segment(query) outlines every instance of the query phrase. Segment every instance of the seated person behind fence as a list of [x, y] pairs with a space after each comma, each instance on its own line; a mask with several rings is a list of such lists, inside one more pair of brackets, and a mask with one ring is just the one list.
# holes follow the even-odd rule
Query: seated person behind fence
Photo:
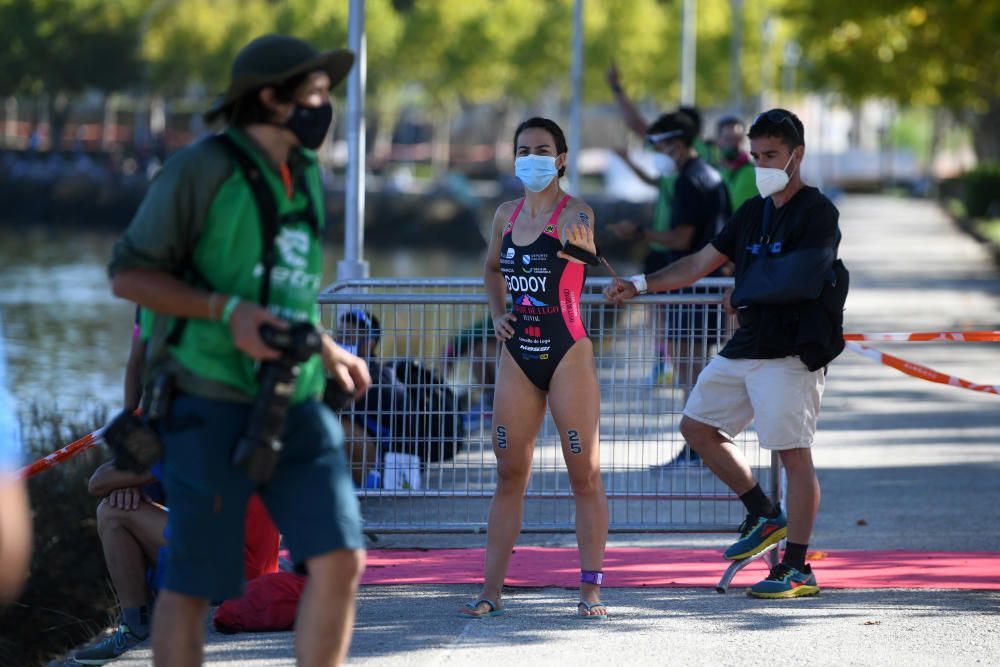
[[[457, 398], [434, 372], [411, 360], [401, 360], [385, 363], [378, 357], [377, 350], [382, 331], [378, 318], [368, 311], [354, 309], [340, 316], [335, 339], [346, 349], [353, 351], [368, 362], [372, 385], [363, 397], [348, 408], [340, 410], [340, 417], [351, 459], [352, 475], [357, 485], [379, 486], [380, 466], [386, 453], [395, 452], [419, 457], [421, 464], [450, 459], [464, 445]], [[327, 403], [334, 409], [337, 399], [328, 382]]]
[[458, 390], [460, 406], [462, 410], [465, 432], [471, 437], [478, 435], [481, 426], [488, 429], [492, 416], [492, 409], [496, 379], [496, 368], [500, 347], [499, 343], [493, 333], [492, 316], [486, 315], [483, 319], [462, 330], [448, 342], [444, 354], [444, 373], [450, 384]]
[[[98, 467], [89, 480], [88, 492], [103, 499], [97, 510], [97, 527], [110, 577], [121, 608], [121, 622], [112, 634], [93, 646], [77, 652], [73, 658], [80, 664], [101, 665], [113, 660], [148, 637], [150, 630], [152, 602], [162, 576], [160, 555], [165, 546], [168, 513], [159, 481], [159, 463], [143, 474], [117, 470], [110, 460]], [[278, 569], [278, 550], [280, 537], [259, 498], [254, 494], [248, 505], [245, 523], [244, 574], [247, 581]], [[152, 320], [150, 311], [137, 308], [131, 348], [125, 374], [125, 409], [134, 410], [139, 406], [142, 392], [147, 339]]]
[[377, 356], [377, 347], [380, 341], [381, 329], [378, 319], [372, 314], [364, 310], [354, 309], [340, 316], [334, 338], [343, 348], [368, 362], [372, 383], [366, 395], [355, 403], [354, 410], [344, 409], [336, 382], [327, 382], [324, 399], [328, 406], [340, 415], [340, 420], [344, 433], [352, 477], [356, 485], [364, 486], [371, 470], [377, 471], [381, 455], [377, 434], [368, 429], [363, 418], [358, 420], [358, 413], [364, 411], [364, 406], [371, 402], [374, 404], [381, 392], [395, 390], [388, 377], [383, 377], [382, 366]]

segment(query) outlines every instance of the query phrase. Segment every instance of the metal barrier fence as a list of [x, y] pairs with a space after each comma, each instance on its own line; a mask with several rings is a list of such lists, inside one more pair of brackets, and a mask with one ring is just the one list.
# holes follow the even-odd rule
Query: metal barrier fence
[[[367, 533], [478, 532], [485, 529], [488, 507], [497, 481], [489, 421], [498, 351], [481, 279], [365, 279], [332, 284], [319, 297], [324, 322], [340, 343], [364, 348], [373, 340], [371, 328], [376, 319], [381, 329], [374, 355], [381, 368], [367, 397], [341, 413]], [[673, 461], [684, 445], [677, 429], [686, 397], [700, 370], [729, 335], [728, 319], [721, 307], [722, 291], [732, 283], [729, 279], [704, 279], [684, 293], [643, 296], [618, 307], [605, 301], [600, 293], [608, 279], [590, 279], [586, 284], [581, 306], [594, 347], [601, 392], [601, 467], [608, 498], [611, 532], [726, 532], [734, 530], [745, 514], [741, 503], [701, 462]], [[548, 415], [537, 441], [523, 519], [523, 532], [573, 532], [574, 505], [556, 430]], [[755, 433], [748, 431], [735, 440], [760, 480], [767, 480], [772, 458], [758, 448]]]

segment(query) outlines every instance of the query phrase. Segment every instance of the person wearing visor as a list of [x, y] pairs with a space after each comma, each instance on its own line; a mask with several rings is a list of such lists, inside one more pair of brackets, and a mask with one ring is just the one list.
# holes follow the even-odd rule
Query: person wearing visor
[[[512, 550], [520, 531], [525, 494], [531, 473], [534, 448], [548, 405], [558, 431], [576, 507], [576, 528], [580, 562], [580, 598], [575, 616], [586, 619], [607, 619], [607, 607], [599, 600], [608, 524], [608, 507], [600, 471], [599, 438], [600, 397], [593, 347], [581, 320], [580, 297], [587, 271], [570, 246], [594, 255], [594, 212], [586, 203], [563, 192], [558, 179], [564, 174], [568, 149], [564, 134], [555, 121], [535, 117], [520, 123], [514, 135], [515, 173], [525, 186], [524, 198], [500, 204], [496, 212], [483, 275], [496, 337], [502, 345], [493, 409], [492, 436], [498, 480], [489, 511], [484, 586], [478, 598], [461, 609], [462, 614], [478, 618], [503, 613], [501, 595]], [[513, 299], [512, 309], [508, 309], [508, 293]]]
[[[664, 230], [638, 228], [641, 237], [664, 248], [661, 256], [646, 264], [657, 268], [643, 272], [649, 273], [702, 249], [721, 228], [732, 212], [728, 194], [720, 174], [705, 162], [694, 147], [695, 127], [689, 114], [678, 111], [660, 117], [649, 129], [648, 141], [676, 175], [673, 186], [669, 228]], [[701, 307], [680, 305], [668, 307], [663, 321], [653, 324], [663, 332], [663, 340], [658, 342], [658, 366], [665, 366], [670, 359], [672, 365], [672, 382], [687, 390], [692, 387], [708, 353], [706, 342], [715, 338], [722, 323], [717, 312], [707, 312]], [[668, 465], [696, 465], [700, 463], [699, 455], [685, 444]]]
[[[751, 153], [756, 162], [756, 184], [761, 194], [747, 201], [706, 247], [650, 275], [639, 275], [608, 288], [605, 296], [618, 303], [640, 294], [681, 289], [732, 260], [735, 264], [735, 289], [731, 298], [738, 312], [739, 330], [702, 372], [685, 408], [680, 431], [711, 470], [737, 494], [748, 510], [737, 541], [725, 551], [724, 558], [742, 561], [787, 537], [787, 545], [780, 564], [748, 591], [751, 596], [772, 599], [818, 594], [817, 579], [804, 560], [821, 496], [811, 452], [825, 381], [825, 367], [843, 348], [843, 341], [816, 348], [807, 329], [817, 306], [823, 307], [840, 240], [837, 209], [818, 189], [804, 184], [799, 173], [805, 150], [803, 125], [796, 115], [781, 108], [760, 114], [749, 129]], [[785, 509], [773, 503], [752, 476], [751, 468], [732, 441], [754, 419], [761, 448], [778, 452], [788, 480]], [[781, 259], [786, 269], [774, 285], [755, 279], [754, 265], [769, 258]], [[839, 336], [834, 313], [825, 320], [827, 341]], [[820, 284], [819, 296], [806, 287]], [[840, 285], [846, 299], [846, 275]], [[837, 306], [842, 318], [842, 300]]]
[[[165, 578], [153, 615], [152, 638], [155, 664], [201, 664], [208, 602], [242, 595], [243, 516], [251, 493], [257, 492], [288, 545], [293, 559], [309, 576], [296, 621], [296, 658], [302, 664], [341, 664], [345, 659], [353, 627], [355, 595], [365, 560], [359, 508], [345, 458], [342, 429], [335, 415], [321, 402], [327, 374], [345, 390], [361, 397], [371, 382], [365, 361], [337, 346], [327, 334], [316, 331], [320, 313], [316, 301], [322, 278], [323, 201], [320, 170], [315, 152], [327, 136], [332, 118], [330, 90], [346, 76], [355, 58], [347, 49], [318, 52], [306, 42], [288, 36], [266, 35], [244, 46], [234, 60], [228, 89], [206, 113], [206, 121], [223, 120], [226, 129], [173, 155], [152, 182], [131, 223], [114, 247], [109, 267], [114, 293], [156, 313], [149, 343], [149, 375], [173, 378], [173, 399], [155, 428], [163, 447], [163, 482], [171, 504]], [[286, 357], [262, 338], [263, 324], [277, 331], [309, 329], [306, 361], [296, 359], [290, 395], [279, 404], [288, 413], [279, 425], [282, 448], [274, 460], [270, 437], [249, 438], [264, 420], [256, 400], [262, 391], [265, 365]], [[266, 455], [268, 482], [236, 455], [249, 440], [254, 455]]]

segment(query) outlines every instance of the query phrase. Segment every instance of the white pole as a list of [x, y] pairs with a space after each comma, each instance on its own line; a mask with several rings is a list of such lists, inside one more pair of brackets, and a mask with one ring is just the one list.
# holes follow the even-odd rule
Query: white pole
[[583, 45], [583, 8], [584, 0], [574, 0], [571, 76], [572, 88], [571, 97], [569, 127], [569, 140], [568, 169], [570, 181], [569, 189], [576, 196], [580, 195], [578, 161], [581, 148], [582, 96], [583, 62], [584, 58]]
[[355, 53], [355, 63], [348, 77], [347, 111], [347, 136], [348, 148], [345, 201], [344, 258], [338, 264], [337, 276], [339, 280], [368, 277], [368, 263], [363, 259], [365, 196], [365, 120], [364, 116], [366, 71], [365, 0], [350, 0], [349, 11], [349, 48]]
[[693, 106], [695, 102], [696, 45], [696, 26], [697, 0], [684, 0], [682, 26], [681, 91], [680, 101], [682, 105]]
[[742, 68], [743, 35], [744, 25], [744, 0], [731, 0], [731, 12], [732, 16], [730, 42], [729, 102], [730, 110], [742, 118], [744, 113], [743, 105]]

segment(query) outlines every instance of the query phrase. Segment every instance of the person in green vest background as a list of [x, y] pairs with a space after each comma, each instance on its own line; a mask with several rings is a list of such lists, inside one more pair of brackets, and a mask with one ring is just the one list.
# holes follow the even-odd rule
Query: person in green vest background
[[[321, 402], [327, 375], [358, 399], [372, 383], [365, 362], [314, 329], [320, 318], [317, 297], [322, 281], [323, 202], [320, 170], [315, 152], [325, 139], [332, 121], [331, 89], [345, 78], [355, 58], [349, 50], [318, 51], [298, 38], [269, 34], [247, 44], [235, 57], [228, 89], [205, 115], [208, 122], [223, 119], [226, 129], [173, 155], [155, 178], [127, 230], [115, 245], [109, 268], [114, 294], [156, 312], [147, 360], [152, 374], [172, 376], [175, 389], [172, 404], [155, 426], [163, 447], [163, 481], [171, 504], [165, 580], [153, 614], [153, 648], [156, 664], [201, 664], [208, 602], [242, 595], [243, 517], [250, 494], [257, 492], [288, 545], [294, 562], [309, 575], [296, 623], [296, 657], [301, 664], [340, 664], [345, 660], [353, 627], [355, 595], [365, 561], [360, 512], [345, 456], [343, 432], [336, 416]], [[234, 452], [255, 433], [262, 434], [260, 408], [277, 406], [278, 392], [262, 392], [260, 379], [283, 354], [264, 341], [262, 324], [279, 331], [310, 331], [307, 350], [321, 349], [294, 366], [299, 370], [281, 400], [289, 405], [279, 439], [282, 445], [269, 480], [234, 462]]]
[[716, 141], [719, 159], [717, 167], [729, 192], [733, 211], [737, 210], [747, 200], [758, 195], [754, 166], [749, 155], [744, 149], [746, 132], [743, 121], [734, 116], [724, 116], [717, 123]]

